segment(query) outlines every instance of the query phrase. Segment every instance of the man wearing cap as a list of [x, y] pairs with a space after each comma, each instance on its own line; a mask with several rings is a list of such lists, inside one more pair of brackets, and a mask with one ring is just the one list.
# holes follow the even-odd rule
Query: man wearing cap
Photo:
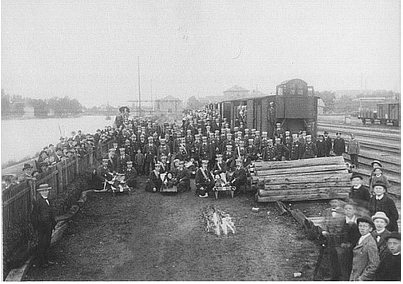
[[355, 135], [353, 134], [350, 135], [351, 138], [348, 143], [347, 146], [347, 152], [350, 156], [351, 163], [352, 163], [355, 168], [359, 168], [358, 160], [358, 156], [360, 152], [360, 143], [355, 139]]
[[137, 180], [138, 174], [134, 167], [133, 166], [133, 162], [131, 161], [126, 161], [127, 164], [125, 172], [125, 179], [128, 186], [133, 189], [135, 188], [137, 184]]
[[372, 230], [373, 232], [374, 226], [372, 220], [367, 217], [362, 217], [357, 219], [358, 229], [361, 236], [355, 247], [353, 249], [353, 257], [352, 270], [350, 276], [350, 281], [367, 281], [374, 280], [376, 271], [380, 262], [378, 252], [377, 245], [374, 239], [371, 235]]
[[336, 135], [336, 137], [333, 142], [333, 150], [336, 156], [342, 156], [346, 149], [345, 142], [343, 138], [341, 138], [341, 132], [337, 132]]
[[401, 236], [399, 232], [392, 232], [384, 238], [387, 243], [388, 249], [390, 253], [382, 260], [376, 272], [376, 280], [381, 281], [401, 281]]
[[350, 181], [351, 179], [352, 186], [350, 190], [349, 197], [351, 199], [361, 208], [358, 209], [363, 209], [367, 210], [368, 208], [368, 204], [370, 199], [370, 195], [369, 190], [366, 186], [362, 184], [363, 177], [360, 174], [356, 173], [351, 176]]
[[332, 140], [329, 136], [327, 131], [324, 131], [324, 140], [326, 148], [325, 152], [325, 156], [328, 157], [330, 156], [330, 153], [332, 149]]
[[37, 264], [46, 267], [53, 263], [49, 261], [49, 252], [52, 232], [55, 227], [56, 223], [53, 210], [50, 203], [48, 199], [49, 191], [52, 188], [45, 184], [41, 184], [37, 190], [37, 195], [36, 200], [33, 201], [33, 208], [31, 218], [34, 229], [38, 232], [38, 242], [36, 256], [36, 260]]
[[235, 195], [238, 195], [240, 191], [240, 187], [243, 185], [245, 185], [247, 181], [247, 174], [245, 169], [242, 164], [242, 160], [238, 159], [236, 161], [236, 168], [232, 176], [232, 178], [230, 182], [231, 185], [236, 187], [236, 189], [234, 192]]
[[306, 137], [306, 141], [304, 151], [304, 155], [303, 153], [304, 159], [311, 158], [315, 158], [317, 154], [317, 149], [316, 144], [312, 142], [312, 138], [311, 135], [307, 135]]
[[208, 170], [207, 168], [208, 164], [208, 160], [202, 160], [202, 167], [197, 170], [195, 178], [196, 188], [196, 192], [199, 196], [200, 197], [206, 198], [208, 197], [208, 193], [211, 191], [214, 186], [214, 179], [212, 175]]
[[116, 161], [117, 163], [117, 172], [120, 173], [125, 173], [127, 165], [127, 161], [130, 161], [130, 157], [125, 153], [125, 147], [124, 149], [123, 147], [119, 149], [120, 154]]
[[157, 154], [157, 148], [153, 143], [153, 137], [148, 137], [148, 144], [144, 146], [145, 161], [144, 164], [144, 171], [145, 175], [149, 175], [150, 174], [150, 170], [153, 170]]
[[96, 175], [95, 177], [98, 182], [95, 187], [98, 188], [103, 188], [104, 186], [104, 182], [109, 181], [113, 178], [113, 176], [111, 172], [112, 171], [109, 167], [109, 160], [106, 156], [102, 161], [102, 165], [101, 165], [97, 168]]
[[217, 154], [216, 163], [214, 165], [213, 171], [214, 175], [220, 175], [222, 173], [226, 173], [227, 171], [227, 166], [225, 162], [223, 160], [223, 155], [221, 154]]
[[179, 161], [179, 166], [177, 170], [177, 172], [175, 176], [175, 185], [177, 185], [178, 192], [181, 192], [190, 191], [190, 173], [184, 166], [184, 161]]
[[162, 182], [160, 172], [160, 164], [158, 163], [156, 163], [154, 168], [149, 174], [149, 178], [147, 181], [146, 185], [145, 190], [149, 192], [159, 192], [161, 188], [162, 184]]
[[21, 183], [32, 179], [32, 171], [33, 167], [30, 164], [26, 163], [25, 163], [22, 170], [23, 172], [18, 178], [18, 182], [20, 182]]
[[374, 188], [374, 195], [370, 198], [369, 203], [369, 209], [371, 216], [380, 211], [384, 212], [389, 219], [389, 223], [386, 228], [390, 231], [398, 231], [398, 226], [397, 222], [399, 215], [394, 201], [390, 198], [386, 192], [387, 188], [386, 184], [379, 181], [374, 184], [373, 190]]

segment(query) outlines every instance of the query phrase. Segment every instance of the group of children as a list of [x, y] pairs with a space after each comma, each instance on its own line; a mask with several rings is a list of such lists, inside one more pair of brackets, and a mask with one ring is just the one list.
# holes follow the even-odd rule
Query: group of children
[[372, 162], [373, 169], [370, 180], [370, 188], [362, 184], [363, 176], [355, 172], [351, 177], [351, 185], [348, 203], [335, 199], [330, 202], [330, 207], [322, 214], [325, 218], [322, 234], [325, 238], [330, 258], [331, 268], [331, 280], [359, 281], [370, 280], [391, 280], [400, 281], [400, 235], [397, 222], [399, 215], [395, 203], [388, 195], [387, 191], [389, 184], [384, 176], [380, 175], [383, 167], [379, 161]]

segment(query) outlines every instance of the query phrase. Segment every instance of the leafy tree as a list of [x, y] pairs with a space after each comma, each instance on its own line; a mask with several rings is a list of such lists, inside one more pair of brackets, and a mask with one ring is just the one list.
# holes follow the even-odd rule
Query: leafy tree
[[323, 101], [328, 111], [334, 111], [335, 109], [335, 103], [336, 97], [335, 92], [328, 91], [325, 91], [321, 92], [315, 92], [315, 95], [320, 97]]
[[193, 96], [189, 98], [187, 102], [187, 107], [185, 108], [193, 110], [200, 109], [204, 104], [202, 103]]

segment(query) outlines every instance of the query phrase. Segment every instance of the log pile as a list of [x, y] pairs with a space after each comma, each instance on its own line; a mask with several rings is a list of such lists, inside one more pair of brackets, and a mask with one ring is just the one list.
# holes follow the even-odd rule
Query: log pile
[[343, 157], [338, 156], [334, 157], [317, 158], [291, 161], [257, 162], [255, 164], [257, 175], [253, 177], [255, 183], [259, 184], [256, 196], [258, 202], [293, 201], [328, 199], [338, 198], [343, 199], [348, 198], [350, 186], [350, 176], [345, 162]]
[[231, 232], [235, 235], [235, 226], [229, 214], [226, 213], [219, 209], [211, 205], [204, 209], [202, 214], [203, 218], [206, 223], [206, 231], [215, 234], [219, 236], [222, 234], [227, 235]]

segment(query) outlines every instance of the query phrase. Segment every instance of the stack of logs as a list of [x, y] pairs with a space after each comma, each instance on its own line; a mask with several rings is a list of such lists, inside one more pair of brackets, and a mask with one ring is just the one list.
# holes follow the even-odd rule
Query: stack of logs
[[350, 187], [350, 175], [343, 157], [338, 156], [336, 157], [331, 157], [307, 159], [291, 161], [281, 161], [255, 162], [256, 172], [257, 175], [253, 177], [255, 183], [259, 183], [256, 196], [258, 202], [293, 201], [329, 199], [337, 198], [342, 199], [347, 199]]

